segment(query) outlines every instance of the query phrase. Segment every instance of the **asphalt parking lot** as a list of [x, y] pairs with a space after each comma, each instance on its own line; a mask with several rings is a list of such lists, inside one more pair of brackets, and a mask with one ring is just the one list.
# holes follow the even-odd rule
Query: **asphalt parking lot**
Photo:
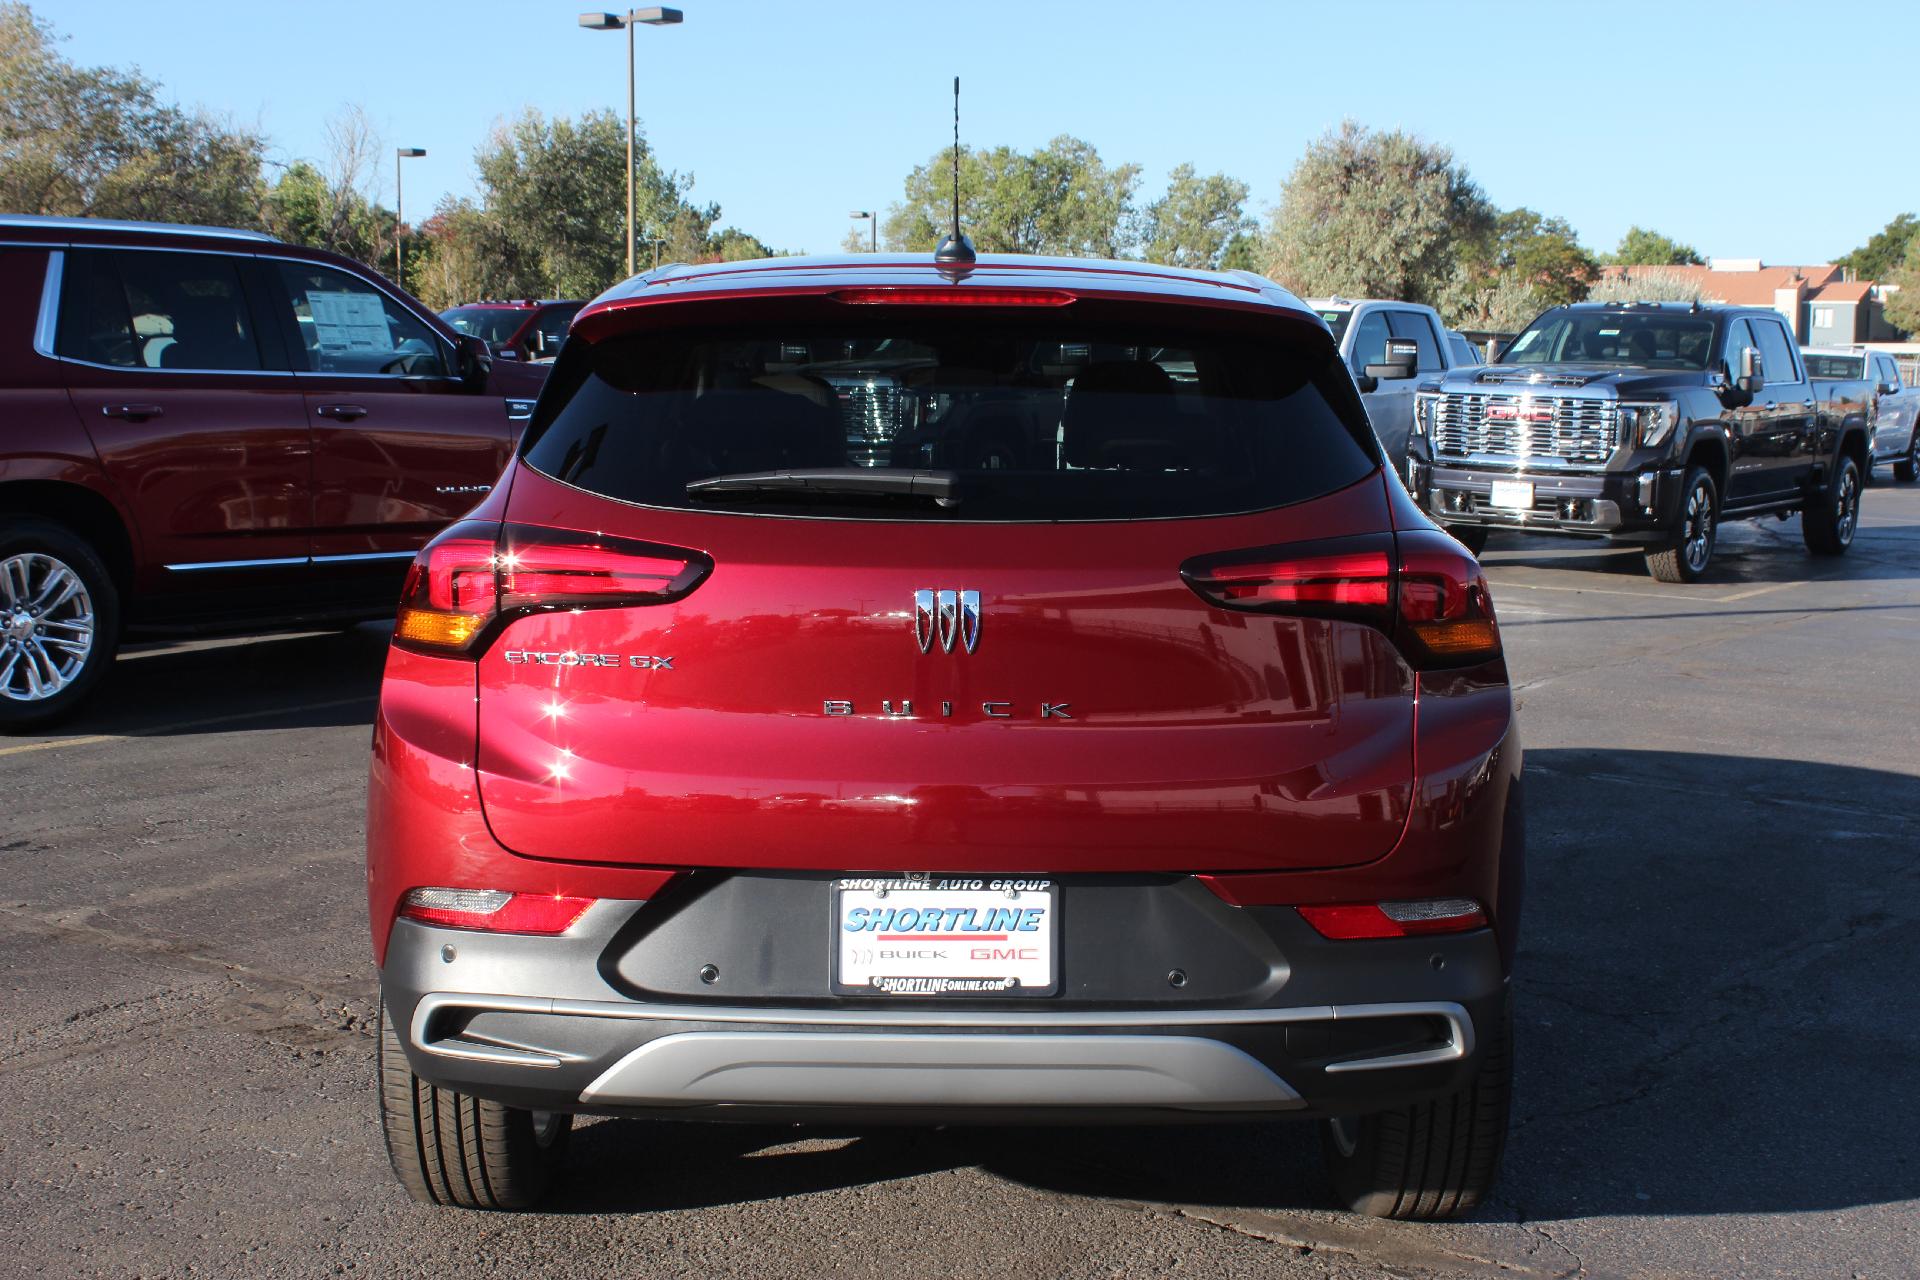
[[1321, 1192], [1317, 1135], [1306, 1126], [1109, 1131], [732, 1129], [598, 1120], [577, 1131], [571, 1175], [546, 1213], [511, 1218], [414, 1207], [387, 1174], [372, 1104], [375, 1004], [360, 877], [364, 758], [384, 644], [380, 631], [145, 647], [123, 658], [94, 709], [56, 734], [0, 740], [0, 956], [8, 1002], [0, 1056], [0, 1275], [34, 1275], [1166, 1275], [1913, 1276], [1920, 1250], [1920, 602], [1920, 486], [1869, 491], [1859, 543], [1844, 561], [1810, 560], [1795, 521], [1729, 527], [1710, 584], [1658, 587], [1633, 555], [1579, 542], [1496, 538], [1488, 553], [1528, 746], [1532, 864], [1519, 974], [1517, 1109], [1501, 1193], [1476, 1221], [1441, 1227], [1371, 1222], [1330, 1212]]

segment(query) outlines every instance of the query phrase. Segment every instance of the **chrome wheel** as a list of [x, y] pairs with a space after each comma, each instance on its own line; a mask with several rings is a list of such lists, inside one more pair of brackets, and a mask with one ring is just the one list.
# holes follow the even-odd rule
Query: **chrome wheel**
[[1852, 467], [1843, 467], [1837, 488], [1834, 532], [1841, 546], [1850, 545], [1857, 523], [1860, 499], [1859, 471]]
[[1711, 557], [1714, 538], [1714, 517], [1712, 492], [1706, 485], [1697, 485], [1689, 492], [1684, 514], [1683, 537], [1683, 553], [1689, 570], [1696, 574], [1704, 571]]
[[92, 598], [78, 572], [55, 556], [29, 551], [0, 560], [0, 697], [17, 702], [38, 702], [59, 694], [81, 675], [95, 647], [96, 623]]

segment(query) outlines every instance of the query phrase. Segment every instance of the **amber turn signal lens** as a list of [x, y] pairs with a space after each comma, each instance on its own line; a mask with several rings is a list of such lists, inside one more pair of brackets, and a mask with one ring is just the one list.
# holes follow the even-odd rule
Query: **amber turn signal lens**
[[402, 608], [397, 615], [395, 634], [397, 638], [419, 644], [440, 647], [461, 648], [488, 622], [489, 615], [449, 613], [413, 608]]
[[1422, 645], [1434, 656], [1440, 658], [1497, 656], [1500, 646], [1497, 626], [1492, 619], [1469, 619], [1449, 622], [1425, 622], [1412, 624]]

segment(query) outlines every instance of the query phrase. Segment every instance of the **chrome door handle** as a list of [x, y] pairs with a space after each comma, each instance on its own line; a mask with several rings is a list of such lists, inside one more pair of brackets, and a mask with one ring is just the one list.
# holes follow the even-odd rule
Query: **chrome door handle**
[[318, 406], [315, 411], [321, 416], [342, 421], [352, 421], [367, 416], [368, 412], [364, 407], [354, 404], [330, 404]]
[[135, 421], [161, 416], [164, 411], [162, 406], [154, 404], [128, 403], [126, 404], [110, 404], [102, 406], [102, 416]]

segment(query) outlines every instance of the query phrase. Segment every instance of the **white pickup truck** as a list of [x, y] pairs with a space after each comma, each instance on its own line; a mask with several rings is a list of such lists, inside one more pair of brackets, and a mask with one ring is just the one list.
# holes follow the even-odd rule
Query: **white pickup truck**
[[1889, 354], [1848, 347], [1803, 347], [1802, 355], [1813, 382], [1864, 382], [1867, 402], [1872, 464], [1891, 463], [1896, 480], [1910, 484], [1920, 473], [1920, 388], [1905, 386], [1894, 358]]
[[1308, 300], [1307, 304], [1327, 323], [1354, 377], [1375, 433], [1398, 471], [1404, 469], [1413, 416], [1414, 390], [1421, 380], [1481, 362], [1464, 341], [1454, 345], [1436, 310], [1424, 305], [1377, 299], [1351, 299], [1335, 297]]

